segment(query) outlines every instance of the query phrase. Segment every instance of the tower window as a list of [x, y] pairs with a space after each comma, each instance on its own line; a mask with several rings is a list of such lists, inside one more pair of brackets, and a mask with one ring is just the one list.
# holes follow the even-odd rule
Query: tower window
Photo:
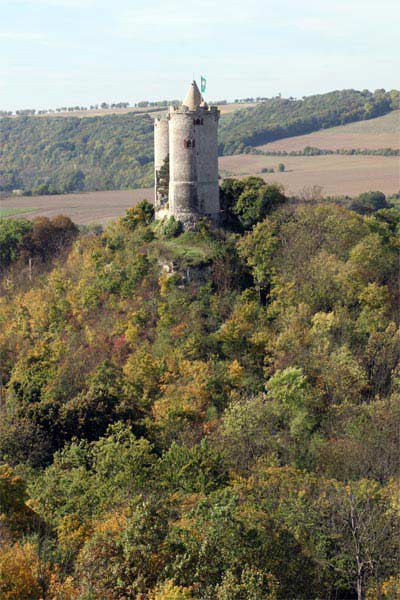
[[195, 140], [187, 139], [189, 140], [184, 140], [183, 143], [184, 148], [194, 148], [195, 146]]

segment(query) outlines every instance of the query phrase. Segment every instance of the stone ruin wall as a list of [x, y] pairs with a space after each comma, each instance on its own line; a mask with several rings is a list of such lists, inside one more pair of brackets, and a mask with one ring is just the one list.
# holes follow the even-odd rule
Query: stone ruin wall
[[154, 126], [154, 165], [155, 171], [154, 175], [155, 179], [155, 197], [154, 199], [156, 212], [160, 207], [160, 199], [157, 187], [158, 179], [158, 173], [163, 165], [164, 161], [168, 155], [169, 151], [169, 123], [166, 117], [159, 119], [155, 119]]

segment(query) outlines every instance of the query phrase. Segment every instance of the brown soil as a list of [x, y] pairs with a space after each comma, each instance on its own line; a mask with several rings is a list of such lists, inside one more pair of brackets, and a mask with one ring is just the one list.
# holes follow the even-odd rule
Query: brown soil
[[[353, 156], [333, 155], [306, 157], [276, 157], [249, 155], [237, 155], [220, 158], [220, 173], [223, 177], [236, 176], [258, 175], [263, 177], [269, 182], [276, 182], [282, 184], [288, 194], [295, 194], [300, 192], [306, 187], [310, 187], [315, 185], [322, 186], [324, 195], [346, 195], [353, 196], [365, 191], [379, 190], [387, 194], [398, 192], [400, 187], [399, 157], [368, 156]], [[286, 171], [282, 173], [278, 172], [265, 174], [261, 174], [261, 169], [267, 167], [277, 170], [278, 162], [284, 163]]]
[[16, 197], [1, 199], [0, 204], [1, 208], [19, 208], [30, 207], [34, 209], [19, 216], [32, 220], [36, 216], [52, 217], [59, 214], [68, 215], [76, 224], [87, 224], [91, 223], [104, 224], [110, 220], [123, 215], [126, 210], [144, 199], [153, 200], [153, 191], [151, 187], [146, 189], [91, 192], [79, 194], [21, 197]]
[[295, 151], [302, 150], [307, 146], [317, 147], [323, 149], [378, 149], [385, 148], [400, 149], [400, 111], [394, 111], [381, 117], [349, 124], [320, 131], [305, 135], [287, 138], [259, 146], [260, 149], [267, 151]]

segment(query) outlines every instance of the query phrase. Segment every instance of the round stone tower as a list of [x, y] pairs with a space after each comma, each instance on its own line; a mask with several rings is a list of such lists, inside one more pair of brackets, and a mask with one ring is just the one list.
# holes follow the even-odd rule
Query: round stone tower
[[[183, 222], [185, 228], [193, 227], [202, 216], [218, 223], [220, 211], [218, 177], [218, 144], [217, 139], [219, 112], [218, 107], [209, 107], [203, 99], [195, 81], [193, 80], [181, 107], [170, 107], [166, 121], [156, 120], [155, 129], [156, 207], [156, 215], [158, 219], [166, 215], [172, 215]], [[166, 139], [168, 139], [168, 151], [169, 175], [168, 200], [160, 196], [160, 175], [166, 156]]]

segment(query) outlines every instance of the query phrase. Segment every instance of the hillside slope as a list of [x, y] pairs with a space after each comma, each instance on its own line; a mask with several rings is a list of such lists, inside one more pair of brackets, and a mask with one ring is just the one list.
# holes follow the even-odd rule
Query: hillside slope
[[[150, 115], [125, 114], [86, 118], [68, 117], [28, 117], [0, 119], [0, 143], [1, 151], [0, 190], [20, 189], [33, 191], [40, 194], [132, 188], [152, 185], [153, 174], [153, 122]], [[340, 124], [381, 115], [398, 107], [399, 93], [380, 90], [373, 93], [366, 91], [344, 90], [305, 98], [301, 100], [274, 98], [264, 103], [223, 115], [220, 122], [220, 154], [237, 154], [249, 147], [286, 137], [307, 133]]]
[[87, 190], [120, 189], [131, 187], [141, 187], [152, 182], [153, 158], [153, 119], [148, 115], [127, 114], [88, 118], [66, 117], [28, 117], [0, 119], [0, 142], [1, 152], [0, 189], [29, 189], [38, 188], [38, 193], [55, 192], [67, 193], [72, 191]]
[[221, 122], [220, 141], [220, 154], [242, 153], [247, 147], [258, 146], [278, 139], [300, 135], [327, 128], [348, 123], [376, 117], [387, 113], [399, 107], [399, 92], [394, 90], [390, 92], [378, 90], [372, 94], [367, 90], [362, 92], [354, 90], [344, 90], [306, 97], [301, 100], [276, 98], [271, 99], [264, 103], [229, 115]]
[[376, 150], [385, 148], [400, 149], [400, 110], [395, 110], [383, 116], [322, 130], [308, 134], [283, 139], [259, 146], [261, 150], [269, 152], [285, 151], [287, 152], [303, 150], [306, 146], [316, 148], [333, 150], [342, 149], [348, 150], [355, 149], [363, 149]]

